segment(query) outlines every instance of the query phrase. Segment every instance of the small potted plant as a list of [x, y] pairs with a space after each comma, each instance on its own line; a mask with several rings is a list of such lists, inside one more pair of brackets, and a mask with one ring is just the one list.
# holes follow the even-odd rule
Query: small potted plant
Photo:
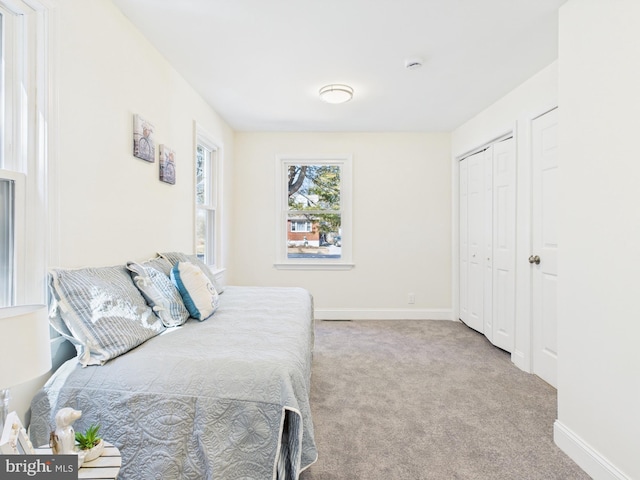
[[99, 435], [100, 425], [96, 424], [92, 424], [84, 433], [80, 432], [75, 432], [75, 437], [78, 448], [84, 453], [84, 462], [89, 462], [100, 456], [104, 449], [104, 442]]

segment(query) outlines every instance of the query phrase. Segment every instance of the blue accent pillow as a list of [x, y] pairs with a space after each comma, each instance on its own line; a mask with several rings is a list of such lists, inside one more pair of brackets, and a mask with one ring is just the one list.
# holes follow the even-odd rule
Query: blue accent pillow
[[205, 274], [202, 269], [190, 262], [184, 262], [180, 261], [175, 264], [171, 271], [171, 280], [179, 291], [185, 306], [189, 312], [190, 316], [198, 320], [202, 321], [210, 317], [215, 312], [219, 305], [219, 296], [213, 284]]

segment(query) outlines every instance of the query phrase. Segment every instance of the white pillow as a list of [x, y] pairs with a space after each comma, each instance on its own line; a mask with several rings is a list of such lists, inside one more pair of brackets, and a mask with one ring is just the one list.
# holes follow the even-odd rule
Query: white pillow
[[182, 297], [184, 304], [192, 317], [201, 321], [206, 319], [212, 315], [219, 306], [219, 296], [213, 284], [199, 267], [193, 263], [180, 261], [175, 264], [171, 271], [171, 279]]

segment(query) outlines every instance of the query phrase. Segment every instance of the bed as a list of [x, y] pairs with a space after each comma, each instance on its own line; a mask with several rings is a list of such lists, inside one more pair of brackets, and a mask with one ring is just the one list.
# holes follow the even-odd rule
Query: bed
[[123, 462], [120, 479], [161, 479], [292, 480], [317, 459], [309, 400], [314, 333], [312, 296], [306, 290], [298, 288], [227, 287], [213, 316], [202, 322], [191, 319], [179, 327], [167, 328], [126, 352], [97, 365], [84, 366], [75, 358], [63, 364], [32, 400], [30, 434], [34, 443], [47, 444], [56, 411], [63, 407], [70, 407], [83, 411], [76, 430], [99, 422], [103, 438], [120, 448]]

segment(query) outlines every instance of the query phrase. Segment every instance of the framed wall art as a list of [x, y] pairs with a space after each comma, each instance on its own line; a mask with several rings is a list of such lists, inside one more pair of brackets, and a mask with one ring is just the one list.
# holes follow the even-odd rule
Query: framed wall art
[[138, 158], [151, 162], [155, 162], [155, 146], [153, 134], [154, 132], [154, 126], [137, 114], [134, 115], [133, 138], [133, 155]]
[[160, 181], [174, 185], [176, 183], [175, 160], [175, 152], [165, 145], [159, 145], [159, 177]]

